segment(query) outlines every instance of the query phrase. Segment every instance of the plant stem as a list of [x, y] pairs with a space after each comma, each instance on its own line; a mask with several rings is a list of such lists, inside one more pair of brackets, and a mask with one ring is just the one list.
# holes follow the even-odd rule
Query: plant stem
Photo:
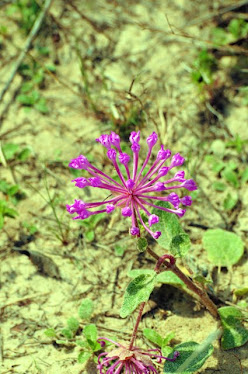
[[[219, 319], [219, 316], [216, 305], [214, 304], [205, 291], [194, 284], [192, 280], [191, 280], [177, 267], [175, 263], [164, 261], [163, 264], [164, 265], [182, 280], [187, 287], [196, 294], [197, 294], [201, 301], [211, 314], [211, 315], [217, 319]], [[151, 249], [148, 246], [147, 250], [148, 252], [154, 259], [159, 260], [160, 257]]]
[[146, 302], [143, 302], [140, 304], [138, 316], [133, 330], [132, 336], [129, 347], [129, 350], [132, 350], [135, 339], [136, 339], [138, 327], [141, 320], [142, 315], [144, 307], [145, 307]]

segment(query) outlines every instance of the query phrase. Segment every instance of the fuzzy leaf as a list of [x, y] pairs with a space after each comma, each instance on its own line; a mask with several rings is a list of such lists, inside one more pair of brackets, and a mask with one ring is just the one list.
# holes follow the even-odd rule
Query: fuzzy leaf
[[[213, 352], [213, 345], [209, 344], [198, 352], [197, 354], [197, 350], [201, 345], [195, 342], [191, 341], [187, 342], [175, 346], [174, 351], [179, 351], [179, 357], [173, 362], [166, 361], [164, 368], [164, 373], [168, 374], [177, 373], [184, 374], [193, 373], [200, 369], [207, 359]], [[169, 355], [169, 358], [173, 358], [173, 353]], [[183, 371], [180, 369], [183, 365]], [[187, 362], [185, 366], [186, 359]]]
[[153, 270], [153, 273], [149, 274], [144, 274], [140, 275], [132, 280], [129, 284], [125, 292], [123, 304], [120, 313], [120, 317], [124, 318], [131, 314], [138, 306], [141, 302], [148, 301], [150, 295], [154, 288], [156, 282], [156, 278], [157, 274]]
[[245, 344], [248, 340], [248, 330], [243, 326], [241, 321], [244, 318], [241, 312], [235, 307], [228, 306], [224, 307], [218, 309], [219, 314], [221, 319], [222, 326], [224, 331], [222, 336], [221, 341], [222, 348], [226, 350], [241, 346]]
[[[174, 256], [183, 257], [189, 250], [191, 245], [189, 236], [184, 231], [181, 226], [177, 217], [175, 214], [160, 210], [154, 208], [151, 212], [159, 216], [159, 222], [153, 226], [153, 231], [161, 231], [162, 235], [156, 241], [164, 248], [170, 251]], [[159, 202], [158, 206], [169, 208], [171, 208], [170, 204], [166, 202]]]
[[159, 333], [158, 334], [155, 330], [148, 328], [144, 328], [143, 331], [143, 335], [150, 341], [160, 347], [162, 347], [163, 340]]
[[89, 324], [84, 327], [83, 333], [87, 341], [92, 349], [94, 350], [95, 347], [97, 343], [96, 341], [97, 339], [97, 329], [95, 324]]
[[80, 318], [83, 319], [90, 319], [91, 316], [93, 312], [94, 305], [92, 300], [88, 298], [87, 298], [83, 300], [79, 308], [78, 313]]
[[92, 355], [92, 353], [91, 352], [87, 352], [83, 351], [84, 352], [80, 352], [80, 354], [78, 356], [78, 363], [82, 364], [86, 362]]
[[233, 233], [220, 229], [214, 229], [206, 231], [203, 237], [203, 245], [206, 250], [208, 254], [208, 258], [214, 265], [219, 266], [230, 266], [236, 264], [242, 256], [244, 251], [244, 244], [240, 237]]
[[182, 280], [176, 275], [171, 271], [164, 271], [160, 273], [159, 273], [157, 277], [157, 282], [159, 283], [168, 284], [181, 287], [186, 287]]
[[56, 337], [56, 333], [54, 329], [52, 328], [48, 328], [50, 329], [46, 329], [44, 332], [44, 333], [46, 336], [51, 338]]
[[72, 317], [67, 320], [67, 325], [70, 330], [74, 333], [78, 330], [79, 326], [79, 322], [76, 318]]

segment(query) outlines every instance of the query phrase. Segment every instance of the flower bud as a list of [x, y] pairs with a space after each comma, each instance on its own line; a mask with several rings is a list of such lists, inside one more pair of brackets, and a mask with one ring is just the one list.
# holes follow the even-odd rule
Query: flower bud
[[103, 146], [109, 149], [111, 146], [110, 136], [106, 134], [101, 135], [98, 139], [97, 137], [96, 141], [101, 143]]
[[154, 224], [158, 223], [159, 221], [159, 217], [157, 215], [153, 214], [151, 214], [148, 219], [148, 223], [150, 227]]
[[140, 149], [140, 145], [136, 142], [133, 142], [132, 147], [131, 145], [131, 149], [134, 153], [138, 153]]
[[109, 137], [110, 139], [110, 143], [114, 146], [119, 150], [120, 146], [120, 139], [119, 135], [112, 131]]
[[132, 214], [132, 210], [128, 207], [126, 207], [122, 209], [122, 215], [126, 217], [130, 217]]
[[112, 204], [107, 204], [106, 207], [106, 211], [107, 213], [111, 213], [115, 208], [116, 207]]
[[197, 186], [195, 182], [192, 179], [186, 180], [180, 185], [190, 191], [192, 191], [197, 190]]
[[135, 142], [138, 143], [140, 139], [140, 131], [136, 132], [138, 133], [134, 132], [131, 132], [129, 139], [132, 144]]
[[81, 155], [76, 158], [71, 160], [69, 164], [69, 167], [76, 169], [87, 169], [87, 168], [89, 165], [89, 163], [86, 157], [82, 155]]
[[157, 156], [157, 160], [167, 160], [171, 155], [171, 151], [168, 149], [164, 150], [164, 146], [162, 145], [161, 144], [161, 148], [158, 152]]
[[108, 149], [107, 154], [108, 158], [113, 161], [117, 160], [116, 159], [116, 156], [117, 154], [115, 150], [113, 149]]
[[135, 236], [139, 235], [140, 231], [138, 227], [133, 226], [132, 228], [131, 226], [130, 233], [131, 235]]
[[128, 164], [130, 160], [130, 156], [126, 153], [120, 153], [119, 156], [119, 162], [124, 165], [127, 165]]
[[184, 163], [185, 159], [179, 154], [181, 153], [179, 153], [175, 154], [172, 158], [170, 168], [177, 167], [175, 166], [180, 166]]
[[149, 148], [152, 148], [156, 143], [158, 139], [158, 137], [156, 133], [154, 131], [152, 134], [148, 136], [147, 141], [147, 145], [148, 143]]
[[180, 201], [183, 205], [187, 206], [191, 206], [192, 202], [192, 200], [191, 196], [184, 196], [184, 197], [180, 199]]

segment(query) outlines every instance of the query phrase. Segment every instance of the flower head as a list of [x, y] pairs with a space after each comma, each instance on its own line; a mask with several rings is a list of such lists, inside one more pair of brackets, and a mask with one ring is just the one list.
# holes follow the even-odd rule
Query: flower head
[[[178, 153], [173, 156], [166, 166], [164, 164], [171, 156], [171, 151], [162, 145], [153, 164], [145, 171], [152, 154], [153, 148], [157, 142], [159, 136], [154, 132], [148, 136], [147, 141], [148, 149], [146, 157], [139, 169], [140, 135], [140, 131], [130, 133], [131, 150], [133, 154], [132, 168], [128, 167], [131, 160], [131, 156], [123, 152], [121, 148], [119, 135], [113, 132], [110, 135], [106, 134], [101, 135], [96, 141], [103, 145], [107, 151], [107, 157], [112, 163], [119, 180], [105, 173], [94, 166], [89, 162], [85, 156], [81, 155], [70, 161], [69, 166], [76, 169], [84, 169], [90, 174], [90, 178], [80, 177], [73, 180], [76, 187], [83, 188], [88, 186], [95, 187], [105, 190], [111, 193], [112, 197], [108, 199], [98, 202], [86, 203], [76, 199], [73, 205], [67, 205], [67, 210], [70, 214], [77, 213], [77, 216], [73, 219], [85, 219], [92, 215], [104, 212], [110, 213], [117, 208], [121, 208], [122, 216], [127, 217], [131, 217], [132, 224], [130, 230], [131, 235], [136, 236], [140, 236], [140, 230], [139, 225], [142, 225], [148, 233], [156, 239], [161, 235], [160, 231], [153, 232], [150, 227], [159, 221], [159, 217], [151, 212], [151, 208], [155, 208], [172, 213], [182, 217], [186, 210], [180, 208], [180, 204], [187, 206], [191, 206], [192, 200], [190, 196], [179, 197], [173, 190], [184, 189], [192, 191], [197, 189], [196, 183], [191, 179], [185, 179], [185, 173], [181, 170], [174, 172], [174, 177], [169, 177], [165, 179], [172, 169], [183, 164], [184, 158]], [[171, 204], [172, 208], [167, 208], [156, 205], [156, 201], [165, 201]], [[145, 213], [147, 217], [147, 224], [142, 217], [141, 212]]]
[[108, 352], [101, 353], [98, 357], [98, 366], [99, 374], [121, 374], [119, 373], [128, 374], [159, 374], [152, 359], [156, 359], [159, 364], [163, 359], [171, 361], [175, 361], [179, 354], [177, 351], [174, 353], [174, 357], [172, 359], [162, 356], [160, 349], [150, 349], [147, 351], [134, 347], [130, 349], [119, 343], [113, 341], [107, 338], [102, 337], [98, 339], [98, 341], [102, 347], [105, 345], [105, 341], [111, 342], [117, 347], [108, 353]]

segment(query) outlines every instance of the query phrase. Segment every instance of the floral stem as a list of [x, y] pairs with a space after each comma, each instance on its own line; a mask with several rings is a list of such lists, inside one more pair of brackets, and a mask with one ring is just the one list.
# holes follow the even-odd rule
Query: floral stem
[[[189, 289], [196, 294], [197, 294], [201, 301], [208, 310], [213, 317], [219, 320], [219, 316], [216, 305], [214, 304], [205, 291], [194, 284], [192, 280], [191, 280], [176, 266], [175, 262], [171, 262], [165, 261], [163, 263], [167, 268], [167, 269], [171, 271], [181, 279], [188, 288]], [[148, 252], [154, 259], [159, 260], [160, 258], [153, 250], [148, 247], [147, 250]]]
[[141, 320], [142, 315], [146, 302], [143, 302], [140, 304], [138, 316], [134, 327], [131, 340], [129, 346], [129, 350], [132, 350], [135, 339], [136, 339], [138, 327]]

